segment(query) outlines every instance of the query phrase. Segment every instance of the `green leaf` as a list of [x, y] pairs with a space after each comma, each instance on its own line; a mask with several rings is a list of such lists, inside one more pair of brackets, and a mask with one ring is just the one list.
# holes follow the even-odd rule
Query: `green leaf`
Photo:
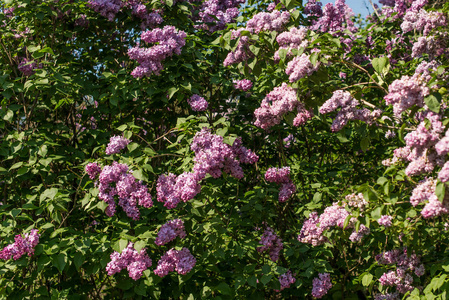
[[424, 101], [430, 110], [436, 113], [439, 113], [440, 111], [440, 103], [436, 95], [440, 95], [438, 94], [433, 94], [426, 97], [425, 97]]
[[82, 265], [84, 261], [84, 257], [80, 252], [76, 252], [74, 256], [74, 260], [73, 258], [74, 264], [77, 270], [79, 270]]
[[262, 276], [261, 280], [262, 284], [266, 285], [271, 280], [273, 276], [271, 275], [266, 275], [266, 274]]
[[442, 203], [445, 197], [445, 183], [441, 182], [438, 180], [435, 191], [436, 196], [437, 196], [439, 201]]
[[362, 281], [362, 285], [365, 286], [369, 286], [372, 281], [373, 277], [373, 275], [371, 274], [367, 274], [363, 276]]
[[382, 57], [378, 58], [374, 58], [372, 61], [372, 65], [376, 72], [380, 74], [386, 75], [386, 74], [388, 71], [388, 61], [389, 63], [388, 57]]
[[376, 220], [380, 218], [381, 216], [382, 211], [382, 207], [378, 207], [372, 211], [371, 214], [372, 218]]
[[147, 243], [146, 242], [141, 240], [142, 241], [137, 241], [134, 245], [134, 249], [137, 251], [139, 251], [145, 247]]
[[232, 295], [232, 291], [230, 287], [227, 283], [223, 282], [221, 282], [217, 287], [216, 285], [216, 290], [218, 290], [221, 294], [226, 295]]
[[128, 240], [124, 239], [121, 239], [119, 240], [114, 244], [113, 249], [116, 251], [121, 253], [123, 250], [124, 249], [128, 246]]
[[368, 136], [365, 136], [361, 141], [360, 143], [361, 149], [364, 152], [366, 152], [369, 146], [370, 142], [370, 140]]
[[67, 263], [67, 257], [66, 253], [62, 252], [64, 253], [60, 253], [55, 257], [53, 259], [53, 263], [59, 271], [62, 275], [62, 273]]

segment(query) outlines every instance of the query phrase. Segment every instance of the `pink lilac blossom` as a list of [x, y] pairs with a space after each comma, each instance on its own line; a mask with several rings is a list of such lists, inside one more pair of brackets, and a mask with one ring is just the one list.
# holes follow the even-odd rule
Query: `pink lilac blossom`
[[293, 134], [289, 134], [286, 138], [283, 139], [284, 144], [285, 143], [284, 147], [286, 148], [290, 148], [292, 143], [295, 142], [295, 138], [294, 138]]
[[308, 110], [306, 109], [301, 105], [300, 105], [297, 107], [298, 113], [296, 116], [293, 120], [293, 125], [296, 127], [302, 126], [303, 125], [314, 116], [312, 110]]
[[387, 132], [385, 134], [385, 138], [390, 139], [392, 139], [396, 137], [396, 133], [395, 132], [391, 130], [387, 130]]
[[148, 12], [146, 6], [143, 4], [138, 0], [130, 0], [125, 4], [132, 9], [132, 14], [136, 16], [142, 20], [141, 27], [142, 30], [145, 30], [147, 28], [151, 28], [163, 22], [163, 19], [160, 14], [156, 11]]
[[186, 237], [186, 233], [184, 227], [184, 223], [183, 221], [179, 219], [175, 219], [167, 222], [161, 227], [158, 233], [158, 235], [155, 241], [155, 244], [159, 246], [164, 245], [172, 241], [178, 237], [182, 239]]
[[151, 44], [151, 43], [156, 44], [149, 48], [143, 48], [138, 45], [128, 50], [129, 59], [136, 60], [140, 65], [133, 70], [131, 74], [136, 78], [140, 78], [145, 76], [149, 76], [153, 74], [159, 75], [163, 68], [162, 61], [174, 55], [172, 54], [180, 55], [182, 49], [185, 44], [185, 39], [187, 35], [184, 31], [178, 30], [173, 26], [166, 25], [163, 29], [158, 28], [148, 31], [142, 32], [141, 37], [141, 41]]
[[277, 168], [269, 168], [265, 175], [265, 179], [269, 182], [273, 182], [281, 185], [278, 198], [279, 202], [284, 202], [290, 198], [296, 191], [296, 187], [291, 180], [289, 176], [290, 174], [290, 167], [284, 167], [279, 169]]
[[292, 49], [298, 49], [307, 47], [308, 41], [306, 38], [308, 29], [305, 27], [295, 28], [297, 27], [292, 27], [287, 31], [280, 33], [276, 38], [279, 45], [279, 49], [275, 52], [274, 57], [275, 62], [280, 60], [279, 51], [283, 49], [287, 50], [286, 56], [289, 57], [292, 55]]
[[299, 235], [297, 239], [301, 242], [310, 244], [313, 246], [318, 246], [323, 244], [327, 241], [327, 237], [323, 236], [324, 229], [320, 227], [319, 216], [317, 212], [311, 212], [309, 217], [304, 223]]
[[287, 67], [285, 71], [288, 76], [289, 74], [289, 81], [292, 82], [298, 81], [300, 79], [306, 77], [304, 76], [309, 76], [315, 72], [319, 67], [319, 63], [315, 66], [311, 63], [309, 55], [303, 53], [302, 55], [298, 57], [299, 56], [294, 57], [287, 65]]
[[357, 242], [361, 241], [361, 240], [364, 236], [369, 234], [370, 233], [370, 229], [364, 225], [362, 223], [358, 231], [354, 230], [351, 234], [349, 238], [352, 242]]
[[337, 108], [341, 108], [338, 112], [331, 126], [331, 130], [334, 132], [341, 130], [350, 120], [359, 120], [365, 122], [369, 125], [373, 124], [376, 119], [381, 116], [381, 111], [377, 109], [371, 111], [366, 108], [358, 109], [355, 107], [360, 104], [358, 100], [354, 99], [349, 92], [341, 90], [337, 90], [333, 92], [333, 96], [322, 105], [318, 111], [322, 114], [326, 114], [336, 110]]
[[247, 91], [251, 89], [253, 85], [253, 84], [250, 80], [246, 79], [242, 79], [244, 80], [233, 80], [234, 86], [234, 88], [238, 89], [242, 91]]
[[196, 264], [196, 260], [187, 248], [183, 248], [182, 250], [177, 250], [172, 248], [163, 255], [159, 261], [157, 267], [153, 272], [160, 277], [164, 277], [170, 272], [176, 271], [178, 274], [185, 275], [190, 272], [195, 265]]
[[166, 203], [163, 205], [170, 209], [176, 207], [181, 200], [185, 202], [193, 198], [200, 192], [201, 188], [200, 182], [209, 174], [215, 178], [219, 178], [223, 171], [238, 179], [243, 178], [244, 174], [240, 163], [254, 164], [258, 160], [258, 156], [253, 152], [242, 145], [242, 140], [238, 137], [231, 146], [223, 142], [223, 137], [212, 134], [209, 128], [204, 128], [199, 132], [197, 132], [190, 146], [192, 151], [195, 153], [193, 172], [186, 172], [178, 176], [172, 174], [160, 176], [157, 182], [157, 197], [158, 201]]
[[429, 62], [425, 61], [422, 61], [417, 67], [415, 71], [415, 74], [420, 74], [424, 81], [428, 82], [432, 79], [432, 74], [435, 73], [440, 65], [437, 61], [433, 60]]
[[130, 242], [126, 248], [120, 253], [115, 251], [110, 255], [111, 261], [107, 264], [106, 269], [109, 276], [111, 276], [117, 273], [126, 268], [128, 270], [129, 276], [134, 280], [138, 280], [142, 276], [143, 272], [152, 265], [152, 261], [148, 256], [145, 247], [139, 251], [135, 250], [133, 246], [134, 244]]
[[34, 69], [38, 68], [36, 63], [33, 61], [26, 58], [22, 58], [21, 61], [18, 66], [19, 71], [25, 76], [30, 76], [34, 74], [35, 73]]
[[448, 214], [449, 212], [449, 207], [447, 199], [444, 199], [443, 203], [440, 201], [436, 195], [431, 195], [428, 200], [429, 200], [421, 212], [421, 215], [425, 218], [433, 218], [444, 214]]
[[368, 203], [365, 199], [362, 193], [358, 193], [358, 194], [353, 193], [346, 196], [345, 195], [345, 199], [349, 206], [356, 207], [363, 211], [366, 205], [368, 205]]
[[314, 278], [312, 284], [313, 284], [312, 291], [312, 296], [318, 298], [318, 299], [323, 297], [332, 287], [332, 285], [329, 273], [321, 273], [317, 276], [319, 277]]
[[106, 148], [105, 153], [106, 155], [110, 155], [120, 153], [120, 151], [124, 149], [131, 141], [123, 137], [119, 136], [114, 136], [110, 138], [110, 141]]
[[396, 265], [396, 270], [392, 270], [385, 273], [379, 278], [379, 282], [384, 286], [396, 287], [397, 292], [403, 294], [414, 289], [412, 273], [419, 277], [425, 273], [425, 269], [418, 256], [414, 253], [408, 255], [406, 247], [402, 251], [397, 249], [395, 250], [387, 251], [376, 256], [376, 261], [381, 265]]
[[[236, 49], [233, 51], [229, 52], [223, 63], [225, 67], [242, 62], [246, 62], [249, 58], [253, 56], [253, 54], [250, 50], [249, 47], [250, 41], [248, 36], [241, 36], [239, 39]], [[239, 38], [233, 36], [232, 39]], [[241, 31], [237, 31], [239, 36], [240, 32]]]
[[196, 21], [200, 24], [195, 25], [196, 28], [199, 28], [213, 32], [224, 29], [226, 28], [226, 24], [233, 22], [235, 18], [239, 15], [239, 8], [246, 0], [205, 0], [201, 5], [199, 9], [198, 18]]
[[283, 248], [283, 244], [281, 239], [276, 235], [272, 228], [268, 227], [267, 228], [264, 232], [259, 243], [260, 244], [264, 245], [256, 248], [259, 253], [268, 252], [271, 260], [275, 263], [279, 258], [280, 252], [281, 252]]
[[119, 204], [128, 216], [136, 220], [140, 218], [140, 213], [137, 207], [138, 204], [147, 208], [152, 207], [153, 205], [152, 199], [147, 187], [141, 182], [137, 182], [126, 164], [120, 164], [114, 161], [111, 166], [105, 166], [100, 173], [98, 183], [99, 192], [98, 197], [102, 200], [106, 202], [107, 206], [105, 213], [110, 217], [114, 215], [116, 211], [116, 204], [114, 198], [116, 195], [119, 199]]
[[445, 35], [444, 34], [440, 36], [422, 36], [418, 38], [417, 42], [414, 43], [412, 49], [411, 58], [415, 58], [423, 56], [424, 54], [428, 54], [431, 58], [444, 54], [447, 50], [447, 46], [444, 40]]
[[92, 180], [96, 178], [99, 173], [100, 175], [101, 169], [101, 167], [97, 164], [99, 163], [93, 162], [95, 163], [90, 163], [86, 165], [85, 170], [87, 174], [88, 174], [90, 179], [92, 179]]
[[308, 0], [305, 6], [304, 7], [304, 14], [314, 17], [321, 17], [323, 13], [322, 8], [322, 2], [317, 2], [317, 0]]
[[263, 129], [268, 129], [273, 126], [279, 124], [283, 115], [289, 112], [294, 110], [300, 103], [297, 98], [296, 90], [290, 87], [284, 82], [280, 87], [277, 87], [272, 91], [262, 100], [261, 107], [255, 110], [254, 114], [256, 118], [255, 125]]
[[445, 182], [449, 181], [449, 162], [446, 162], [443, 167], [438, 174], [438, 177], [441, 182]]
[[325, 5], [322, 11], [322, 15], [316, 20], [312, 20], [312, 25], [310, 29], [315, 31], [328, 32], [335, 36], [341, 36], [346, 29], [353, 33], [357, 31], [351, 18], [355, 15], [350, 7], [346, 5], [345, 0], [336, 0], [334, 5], [330, 3]]
[[431, 11], [429, 12], [421, 8], [419, 11], [414, 10], [410, 10], [405, 14], [403, 22], [401, 25], [401, 29], [402, 29], [404, 33], [415, 30], [416, 31], [423, 31], [423, 35], [426, 36], [430, 33], [430, 31], [438, 27], [447, 25], [447, 21], [443, 13], [439, 12]]
[[17, 260], [24, 255], [27, 254], [31, 257], [34, 253], [34, 248], [38, 245], [39, 241], [40, 234], [39, 234], [37, 229], [32, 229], [30, 233], [26, 233], [22, 235], [15, 235], [15, 242], [4, 247], [0, 252], [0, 259], [7, 260], [11, 259]]
[[399, 297], [399, 293], [397, 292], [393, 292], [395, 293], [380, 294], [376, 294], [374, 299], [377, 300], [396, 300], [400, 299]]
[[246, 25], [246, 30], [256, 34], [262, 31], [281, 31], [283, 27], [290, 19], [290, 13], [286, 11], [282, 12], [276, 10], [270, 13], [265, 12], [261, 12], [253, 16], [253, 18], [248, 21]]
[[279, 280], [281, 287], [279, 291], [278, 292], [290, 287], [290, 286], [296, 282], [296, 279], [290, 270], [287, 271], [287, 272], [279, 276]]
[[188, 102], [191, 107], [193, 111], [203, 111], [207, 110], [208, 106], [208, 102], [202, 97], [196, 94], [193, 94], [188, 100]]
[[113, 21], [114, 20], [116, 15], [124, 5], [125, 4], [123, 1], [119, 0], [90, 0], [87, 5], [91, 8], [96, 12], [100, 14], [104, 17], [108, 19], [109, 21]]
[[396, 117], [400, 117], [403, 112], [408, 109], [415, 105], [419, 107], [424, 107], [424, 97], [429, 95], [430, 91], [426, 84], [419, 75], [416, 74], [411, 77], [406, 75], [401, 77], [401, 79], [393, 81], [390, 85], [388, 90], [389, 94], [384, 97], [386, 103], [393, 106], [393, 110]]
[[386, 215], [382, 215], [377, 221], [379, 225], [381, 225], [385, 227], [390, 227], [392, 226], [392, 222], [391, 222], [393, 218], [392, 216]]

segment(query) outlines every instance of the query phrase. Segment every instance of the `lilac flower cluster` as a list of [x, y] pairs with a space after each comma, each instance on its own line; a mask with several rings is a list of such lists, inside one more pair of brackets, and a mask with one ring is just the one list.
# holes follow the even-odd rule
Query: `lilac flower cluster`
[[289, 134], [286, 138], [283, 139], [283, 141], [285, 144], [285, 148], [290, 148], [292, 143], [295, 142], [295, 136], [294, 138], [293, 134]]
[[15, 241], [14, 243], [10, 244], [3, 248], [0, 252], [0, 259], [7, 260], [12, 259], [17, 260], [25, 254], [28, 254], [28, 256], [32, 256], [34, 253], [34, 248], [38, 245], [39, 241], [40, 234], [39, 234], [37, 229], [32, 229], [30, 233], [26, 233], [22, 235], [16, 235], [14, 239]]
[[92, 179], [92, 180], [96, 178], [99, 173], [100, 175], [101, 169], [101, 167], [97, 164], [99, 163], [93, 162], [95, 163], [90, 163], [86, 165], [85, 170], [87, 174], [88, 174], [90, 179]]
[[188, 102], [191, 107], [193, 111], [203, 111], [207, 110], [208, 106], [208, 102], [202, 97], [196, 94], [193, 94], [188, 100]]
[[253, 85], [253, 84], [250, 80], [246, 79], [242, 79], [244, 80], [233, 80], [234, 86], [234, 88], [238, 89], [242, 91], [247, 91], [251, 89]]
[[248, 21], [246, 25], [246, 30], [256, 34], [262, 31], [281, 31], [283, 26], [290, 20], [290, 13], [286, 11], [282, 12], [275, 10], [270, 13], [265, 12], [261, 12], [253, 16], [253, 18]]
[[182, 47], [185, 45], [185, 37], [188, 35], [183, 31], [179, 31], [173, 26], [166, 26], [162, 29], [158, 28], [148, 31], [142, 32], [141, 37], [141, 41], [148, 43], [154, 43], [155, 45], [149, 48], [142, 48], [138, 45], [128, 50], [129, 59], [136, 60], [140, 65], [133, 70], [131, 74], [136, 78], [147, 76], [154, 74], [159, 75], [161, 70], [163, 69], [162, 61], [175, 54], [180, 55]]
[[105, 166], [99, 175], [98, 185], [99, 191], [98, 197], [107, 203], [108, 205], [105, 212], [108, 216], [113, 216], [116, 211], [116, 204], [114, 200], [114, 196], [118, 196], [119, 200], [118, 204], [120, 205], [127, 215], [135, 220], [140, 219], [140, 213], [137, 207], [137, 204], [148, 208], [153, 206], [152, 198], [148, 190], [147, 186], [142, 183], [137, 181], [132, 174], [127, 165], [118, 163], [114, 161], [111, 166]]
[[338, 112], [331, 126], [331, 129], [333, 132], [341, 130], [350, 120], [359, 120], [365, 122], [370, 125], [379, 117], [380, 117], [381, 111], [377, 109], [371, 112], [368, 108], [358, 109], [356, 107], [360, 102], [353, 98], [349, 92], [340, 90], [336, 90], [338, 91], [334, 91], [333, 96], [322, 105], [319, 110], [320, 114], [325, 114], [334, 111], [338, 108], [342, 108]]
[[[226, 28], [226, 24], [231, 23], [239, 14], [239, 8], [246, 0], [205, 0], [199, 8], [198, 19], [202, 24], [196, 25], [196, 28], [199, 28], [213, 32], [224, 29]], [[208, 25], [212, 22], [212, 26]]]
[[395, 250], [387, 251], [376, 256], [376, 261], [381, 265], [396, 265], [396, 271], [389, 271], [385, 273], [379, 278], [379, 282], [384, 286], [392, 287], [396, 287], [397, 292], [403, 294], [414, 289], [413, 285], [413, 278], [410, 272], [412, 272], [419, 277], [425, 273], [424, 265], [420, 263], [420, 258], [415, 254], [413, 253], [409, 256], [406, 249], [402, 250]]
[[321, 14], [315, 2], [310, 5], [308, 11], [312, 12], [312, 14], [320, 17], [316, 20], [312, 20], [312, 24], [310, 29], [316, 31], [327, 32], [335, 36], [339, 36], [343, 34], [343, 31], [348, 30], [351, 32], [356, 32], [357, 29], [351, 19], [354, 15], [352, 10], [347, 4], [346, 6], [345, 0], [336, 0], [334, 5], [330, 3], [326, 4], [323, 9]]
[[315, 72], [319, 67], [319, 63], [315, 66], [312, 64], [310, 60], [310, 56], [304, 53], [300, 56], [297, 56], [292, 59], [288, 64], [286, 70], [286, 74], [289, 75], [289, 81], [292, 82], [298, 81], [300, 79], [306, 77], [304, 76], [309, 76]]
[[[238, 42], [236, 49], [233, 51], [229, 52], [223, 63], [224, 66], [226, 67], [230, 65], [235, 64], [246, 61], [247, 60], [254, 55], [252, 53], [249, 49], [249, 37], [247, 36], [241, 36]], [[233, 38], [234, 39], [238, 37]]]
[[155, 11], [149, 12], [147, 10], [146, 6], [143, 4], [138, 0], [127, 0], [129, 1], [125, 4], [132, 9], [132, 14], [136, 16], [142, 20], [141, 27], [142, 31], [146, 28], [151, 28], [163, 22], [163, 18], [161, 17], [160, 13]]
[[423, 36], [419, 37], [417, 41], [413, 45], [412, 50], [411, 57], [415, 58], [423, 56], [424, 54], [428, 54], [431, 58], [442, 55], [446, 52], [447, 54], [447, 47], [445, 39], [447, 39], [447, 35], [442, 35], [440, 36]]
[[362, 193], [358, 193], [358, 194], [353, 193], [346, 196], [345, 197], [346, 202], [347, 200], [348, 205], [352, 207], [358, 207], [362, 212], [367, 204], [368, 206], [368, 202], [365, 199]]
[[290, 286], [296, 282], [296, 279], [290, 270], [287, 271], [287, 272], [279, 276], [279, 280], [281, 287], [279, 291], [278, 289], [278, 292], [290, 287]]
[[323, 297], [332, 287], [332, 285], [329, 273], [319, 273], [318, 277], [314, 278], [312, 282], [313, 285], [312, 290], [312, 296], [318, 298], [318, 299]]
[[200, 182], [205, 178], [206, 174], [210, 174], [213, 178], [219, 178], [223, 170], [238, 179], [243, 178], [244, 174], [240, 163], [254, 164], [258, 160], [258, 156], [253, 152], [242, 145], [242, 140], [238, 137], [231, 146], [223, 142], [223, 137], [217, 135], [211, 134], [210, 129], [204, 128], [196, 134], [190, 146], [192, 150], [195, 154], [193, 172], [186, 172], [178, 176], [173, 174], [165, 175], [161, 175], [158, 179], [156, 190], [157, 190], [157, 200], [166, 203], [163, 205], [169, 209], [176, 207], [181, 200], [185, 202], [196, 196], [201, 190]]
[[107, 264], [106, 269], [109, 276], [111, 276], [117, 273], [126, 268], [128, 271], [129, 275], [133, 280], [137, 280], [141, 277], [143, 272], [152, 265], [152, 261], [148, 256], [145, 248], [141, 249], [139, 252], [133, 248], [134, 244], [130, 242], [126, 248], [120, 253], [115, 251], [110, 255], [111, 261]]
[[287, 51], [286, 57], [292, 56], [292, 49], [298, 49], [307, 47], [308, 41], [305, 39], [307, 35], [307, 31], [308, 31], [307, 27], [301, 27], [299, 28], [293, 27], [288, 31], [286, 31], [279, 34], [276, 39], [279, 45], [279, 49], [275, 52], [274, 57], [275, 61], [280, 61], [279, 51], [282, 49], [286, 49]]
[[25, 76], [30, 76], [34, 74], [35, 73], [34, 69], [38, 68], [36, 63], [33, 61], [26, 58], [22, 58], [21, 61], [18, 66], [19, 71]]
[[[347, 204], [343, 203], [342, 207], [336, 202], [331, 206], [327, 207], [320, 216], [315, 211], [309, 215], [309, 219], [305, 221], [298, 237], [298, 241], [316, 246], [321, 245], [327, 242], [327, 238], [323, 236], [323, 232], [337, 226], [343, 229], [346, 218], [350, 216], [349, 212], [343, 207]], [[354, 230], [356, 219], [354, 218], [350, 218], [349, 222], [345, 229], [354, 229], [349, 238], [353, 242], [357, 242], [370, 233], [370, 229], [365, 226], [362, 223], [358, 231]]]
[[100, 14], [104, 17], [108, 19], [109, 21], [113, 21], [114, 20], [116, 15], [124, 5], [125, 4], [123, 1], [119, 0], [89, 0], [88, 4], [86, 4], [96, 12]]
[[386, 215], [382, 215], [377, 221], [379, 225], [381, 225], [385, 227], [390, 227], [392, 226], [392, 222], [391, 222], [393, 218], [392, 216]]
[[178, 237], [182, 239], [186, 237], [186, 233], [184, 229], [184, 223], [183, 221], [179, 219], [175, 219], [167, 222], [161, 227], [158, 233], [158, 235], [155, 241], [155, 244], [159, 246], [164, 245], [175, 239]]
[[290, 178], [290, 167], [285, 167], [281, 168], [269, 168], [265, 174], [265, 179], [269, 182], [273, 182], [281, 185], [281, 186], [278, 198], [279, 202], [284, 202], [290, 198], [296, 191], [296, 187]]
[[196, 263], [196, 260], [187, 248], [183, 248], [182, 250], [177, 250], [172, 248], [163, 255], [159, 261], [157, 267], [154, 271], [155, 274], [161, 277], [165, 276], [170, 272], [175, 271], [182, 275], [189, 273]]
[[120, 153], [120, 151], [124, 149], [131, 141], [130, 140], [120, 136], [114, 136], [110, 138], [110, 141], [106, 148], [105, 153], [106, 155], [110, 155]]
[[284, 83], [279, 87], [277, 87], [272, 91], [263, 99], [260, 107], [256, 109], [254, 113], [256, 118], [255, 125], [263, 129], [268, 129], [273, 126], [279, 124], [283, 116], [287, 113], [292, 111], [296, 108], [298, 112], [293, 125], [298, 126], [303, 124], [314, 115], [305, 109], [304, 104], [298, 101], [296, 91], [285, 83]]
[[283, 248], [283, 244], [281, 239], [275, 233], [272, 228], [268, 227], [267, 227], [264, 232], [259, 243], [260, 244], [264, 245], [256, 248], [259, 253], [268, 252], [271, 260], [275, 263], [279, 258], [280, 252], [281, 252]]
[[430, 31], [438, 27], [447, 25], [447, 21], [443, 13], [439, 12], [429, 12], [423, 9], [418, 10], [420, 11], [412, 10], [408, 10], [404, 17], [403, 23], [401, 24], [401, 28], [404, 33], [415, 30], [418, 31], [423, 31], [423, 35], [426, 36], [430, 33]]
[[304, 7], [304, 14], [314, 17], [320, 17], [323, 15], [322, 6], [322, 2], [317, 2], [317, 0], [308, 0], [305, 6]]

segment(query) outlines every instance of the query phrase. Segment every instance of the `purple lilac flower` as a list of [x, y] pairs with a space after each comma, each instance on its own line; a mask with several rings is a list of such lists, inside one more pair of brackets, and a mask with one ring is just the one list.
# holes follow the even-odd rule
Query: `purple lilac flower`
[[0, 252], [0, 259], [7, 260], [12, 259], [16, 260], [23, 256], [24, 254], [28, 254], [28, 256], [32, 256], [34, 253], [34, 248], [38, 245], [39, 241], [40, 234], [39, 234], [37, 229], [32, 229], [30, 233], [26, 233], [22, 235], [15, 235], [15, 242], [6, 246]]
[[298, 237], [298, 241], [316, 246], [324, 244], [328, 240], [323, 234], [324, 229], [320, 227], [319, 222], [319, 216], [317, 212], [313, 212], [309, 214], [309, 218], [305, 221]]
[[129, 0], [126, 5], [132, 9], [132, 14], [136, 16], [142, 20], [141, 27], [142, 31], [143, 30], [147, 28], [152, 28], [157, 25], [161, 24], [163, 21], [163, 19], [160, 14], [156, 11], [148, 12], [146, 6], [143, 4], [138, 0]]
[[318, 277], [314, 278], [312, 283], [313, 285], [312, 292], [312, 296], [317, 298], [321, 298], [325, 295], [326, 295], [328, 291], [332, 288], [332, 285], [329, 273], [320, 273]]
[[392, 270], [385, 273], [378, 279], [380, 283], [385, 286], [396, 287], [397, 292], [403, 294], [414, 289], [412, 273], [419, 277], [425, 273], [424, 265], [420, 262], [420, 258], [414, 253], [410, 255], [407, 254], [407, 249], [405, 248], [402, 250], [395, 250], [387, 251], [376, 256], [377, 262], [381, 265], [396, 265], [396, 270]]
[[233, 81], [234, 85], [234, 88], [238, 89], [242, 91], [247, 91], [251, 89], [253, 85], [253, 84], [250, 80], [246, 79], [242, 79], [244, 80], [235, 80]]
[[[236, 49], [233, 51], [229, 52], [223, 63], [225, 67], [242, 62], [247, 61], [251, 56], [252, 58], [253, 54], [249, 49], [249, 37], [247, 36], [241, 36], [239, 39]], [[232, 39], [234, 39], [238, 37], [238, 36], [232, 36]], [[239, 36], [240, 31], [236, 31]]]
[[186, 33], [183, 31], [179, 31], [173, 26], [166, 26], [162, 29], [158, 28], [148, 31], [142, 32], [141, 37], [141, 41], [151, 44], [151, 43], [156, 44], [149, 48], [143, 48], [138, 45], [128, 50], [129, 59], [136, 60], [140, 65], [133, 70], [131, 74], [136, 78], [147, 76], [154, 74], [159, 75], [163, 68], [162, 61], [175, 54], [180, 55], [182, 47], [185, 45], [185, 41]]
[[89, 0], [88, 5], [91, 8], [96, 12], [100, 14], [104, 17], [108, 19], [109, 21], [113, 21], [115, 18], [115, 16], [120, 10], [124, 5], [124, 2], [120, 0]]
[[159, 261], [157, 267], [154, 271], [155, 274], [161, 277], [165, 277], [168, 273], [176, 270], [179, 274], [184, 275], [190, 272], [195, 265], [196, 264], [196, 260], [187, 248], [183, 248], [182, 250], [177, 250], [172, 248], [163, 255]]
[[131, 141], [123, 137], [119, 136], [114, 136], [110, 138], [110, 141], [105, 151], [106, 155], [110, 155], [119, 153], [122, 150], [128, 145]]
[[97, 164], [99, 163], [93, 162], [95, 163], [90, 163], [86, 165], [85, 170], [87, 174], [88, 174], [90, 179], [92, 179], [92, 180], [96, 178], [99, 173], [100, 175], [101, 169], [101, 167]]
[[208, 102], [202, 97], [196, 94], [193, 94], [188, 100], [188, 102], [191, 107], [193, 111], [203, 111], [207, 110], [208, 106]]
[[269, 182], [273, 182], [281, 185], [278, 200], [279, 198], [279, 202], [284, 202], [292, 196], [292, 194], [296, 192], [296, 187], [293, 183], [289, 177], [290, 171], [290, 167], [284, 167], [279, 169], [277, 168], [269, 168], [265, 174], [265, 179]]
[[200, 192], [201, 188], [200, 182], [205, 178], [206, 174], [210, 174], [213, 178], [219, 178], [223, 170], [238, 179], [244, 178], [243, 170], [239, 163], [253, 164], [258, 161], [258, 156], [253, 152], [242, 145], [242, 140], [238, 137], [231, 146], [223, 142], [223, 137], [217, 135], [211, 134], [210, 129], [204, 128], [196, 134], [190, 146], [192, 151], [195, 153], [193, 172], [186, 172], [178, 176], [173, 174], [165, 175], [161, 175], [158, 180], [156, 189], [158, 201], [166, 203], [163, 205], [169, 209], [176, 207], [180, 201], [186, 202], [194, 197]]
[[393, 218], [392, 216], [387, 215], [383, 215], [376, 221], [380, 224], [378, 225], [381, 225], [385, 227], [390, 227], [392, 226], [392, 222], [391, 222]]
[[296, 279], [290, 270], [287, 271], [287, 272], [279, 276], [279, 280], [281, 287], [279, 291], [278, 292], [290, 287], [290, 286], [296, 282]]
[[449, 181], [449, 162], [446, 162], [443, 167], [438, 174], [438, 178], [439, 178], [441, 182], [445, 182]]
[[272, 228], [268, 227], [267, 228], [264, 232], [259, 243], [260, 244], [264, 245], [256, 248], [259, 253], [268, 252], [271, 260], [275, 263], [279, 258], [280, 252], [281, 252], [283, 248], [283, 244], [281, 239], [276, 235]]
[[286, 56], [289, 57], [293, 55], [291, 50], [294, 49], [306, 48], [309, 42], [306, 38], [308, 29], [305, 27], [295, 28], [297, 27], [292, 27], [287, 31], [283, 32], [278, 35], [276, 39], [279, 45], [279, 49], [275, 52], [274, 57], [275, 62], [280, 60], [279, 51], [283, 49], [287, 50]]
[[353, 193], [346, 196], [345, 197], [346, 202], [347, 200], [348, 205], [352, 207], [358, 207], [362, 212], [367, 204], [368, 206], [368, 202], [365, 199], [362, 193], [357, 194]]
[[269, 13], [265, 12], [261, 12], [253, 16], [253, 18], [248, 21], [246, 26], [246, 30], [256, 34], [262, 31], [281, 31], [283, 27], [290, 19], [290, 13], [286, 11], [282, 12], [276, 10]]
[[263, 129], [268, 129], [273, 126], [279, 124], [284, 114], [293, 111], [296, 107], [301, 105], [297, 98], [296, 90], [290, 87], [284, 82], [280, 87], [277, 87], [266, 96], [262, 101], [260, 108], [256, 109], [254, 113], [256, 118], [255, 125]]
[[373, 123], [376, 118], [380, 117], [381, 111], [377, 110], [371, 111], [365, 108], [361, 109], [357, 109], [356, 106], [360, 104], [358, 100], [354, 99], [349, 92], [340, 90], [333, 91], [333, 96], [322, 105], [318, 111], [322, 114], [326, 114], [336, 110], [338, 108], [342, 108], [338, 112], [331, 126], [331, 130], [335, 132], [340, 130], [351, 120], [359, 120], [365, 122], [369, 125]]
[[225, 29], [227, 24], [234, 21], [234, 20], [239, 14], [239, 8], [246, 0], [205, 0], [201, 5], [199, 9], [198, 17], [196, 20], [198, 24], [194, 27], [199, 28], [213, 32], [219, 30]]
[[158, 235], [155, 241], [155, 244], [159, 246], [164, 245], [175, 239], [178, 237], [182, 239], [186, 237], [186, 233], [184, 229], [184, 225], [183, 221], [179, 219], [175, 219], [167, 222], [161, 227], [158, 233]]
[[25, 76], [30, 76], [34, 74], [35, 73], [34, 69], [38, 68], [37, 67], [36, 63], [33, 61], [26, 58], [22, 58], [21, 61], [18, 66], [19, 71]]
[[443, 13], [433, 11], [429, 12], [423, 9], [418, 10], [420, 11], [412, 10], [408, 10], [404, 17], [403, 23], [401, 24], [401, 28], [404, 33], [415, 30], [416, 31], [423, 31], [423, 35], [426, 36], [430, 33], [430, 31], [438, 27], [445, 26], [447, 25], [447, 21]]
[[[351, 32], [356, 32], [357, 29], [351, 19], [355, 15], [350, 7], [346, 5], [345, 0], [336, 0], [334, 5], [330, 3], [325, 5], [322, 11], [322, 15], [316, 20], [312, 20], [311, 30], [324, 32], [328, 32], [335, 36], [343, 35], [343, 31], [348, 30]], [[317, 16], [320, 12], [316, 9], [317, 13]]]
[[114, 161], [111, 166], [105, 166], [102, 170], [99, 176], [99, 185], [98, 183], [99, 192], [98, 196], [101, 200], [105, 201], [108, 205], [105, 212], [108, 216], [113, 216], [116, 211], [116, 204], [113, 196], [118, 196], [119, 200], [119, 204], [128, 216], [136, 220], [140, 218], [140, 213], [137, 207], [138, 204], [147, 208], [152, 207], [153, 205], [152, 199], [147, 187], [142, 182], [138, 182], [130, 172], [128, 172], [128, 166], [124, 164], [120, 164]]
[[139, 251], [135, 250], [133, 246], [134, 244], [130, 242], [126, 248], [120, 253], [115, 251], [110, 255], [111, 261], [107, 264], [106, 269], [107, 273], [111, 276], [117, 273], [126, 268], [128, 271], [130, 277], [134, 280], [138, 280], [142, 276], [143, 272], [152, 265], [152, 261], [148, 256], [145, 247]]
[[293, 134], [289, 134], [286, 138], [283, 139], [283, 141], [285, 144], [285, 148], [290, 148], [292, 143], [295, 142], [295, 136], [294, 138]]
[[309, 76], [315, 72], [319, 67], [319, 63], [315, 66], [314, 67], [310, 60], [310, 56], [303, 53], [301, 56], [297, 56], [292, 59], [288, 64], [286, 70], [286, 74], [289, 75], [289, 81], [292, 82], [298, 81], [300, 79], [306, 77], [304, 76]]

